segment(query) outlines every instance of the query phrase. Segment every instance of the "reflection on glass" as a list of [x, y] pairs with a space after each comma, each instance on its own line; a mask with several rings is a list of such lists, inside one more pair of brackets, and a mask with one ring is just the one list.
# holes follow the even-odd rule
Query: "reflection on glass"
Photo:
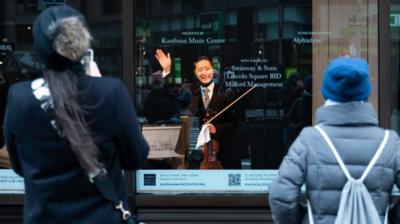
[[[311, 105], [312, 45], [319, 42], [312, 37], [312, 9], [310, 1], [305, 1], [300, 4], [268, 4], [263, 1], [244, 2], [240, 1], [230, 1], [230, 8], [220, 2], [200, 1], [178, 1], [173, 4], [158, 0], [146, 1], [138, 0], [135, 22], [136, 62], [136, 98], [137, 108], [145, 127], [152, 127], [174, 125], [181, 125], [187, 128], [182, 129], [178, 144], [185, 149], [184, 166], [176, 166], [175, 158], [150, 159], [146, 169], [199, 169], [204, 158], [204, 151], [195, 148], [203, 120], [190, 106], [196, 98], [196, 94], [201, 88], [201, 80], [196, 77], [195, 63], [198, 56], [207, 56], [213, 68], [212, 75], [214, 84], [221, 86], [221, 90], [231, 102], [254, 85], [258, 86], [255, 90], [235, 104], [230, 112], [234, 117], [235, 124], [223, 138], [223, 148], [217, 155], [224, 169], [277, 169], [290, 144], [302, 128], [311, 122]], [[165, 54], [170, 53], [171, 62], [170, 75], [163, 77], [164, 68], [154, 56], [157, 49], [161, 49]], [[178, 108], [179, 118], [175, 124], [170, 122], [173, 112], [166, 113], [171, 109], [163, 110], [164, 106]]]
[[399, 62], [400, 58], [400, 53], [399, 49], [400, 43], [400, 1], [391, 0], [390, 17], [390, 22], [391, 52], [391, 75], [393, 82], [393, 92], [394, 96], [392, 97], [393, 101], [392, 106], [393, 104], [393, 110], [391, 116], [391, 128], [392, 128], [398, 131], [400, 130], [400, 103], [399, 99], [400, 95], [400, 72], [399, 68], [400, 64]]

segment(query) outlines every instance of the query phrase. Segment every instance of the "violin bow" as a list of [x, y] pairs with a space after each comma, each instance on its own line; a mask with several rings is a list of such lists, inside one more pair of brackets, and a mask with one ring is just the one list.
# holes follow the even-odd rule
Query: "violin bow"
[[255, 88], [257, 87], [257, 84], [254, 85], [254, 86], [249, 89], [244, 93], [241, 95], [227, 106], [215, 115], [204, 124], [205, 125], [209, 124], [220, 115], [225, 111], [235, 104], [238, 101], [250, 92]]

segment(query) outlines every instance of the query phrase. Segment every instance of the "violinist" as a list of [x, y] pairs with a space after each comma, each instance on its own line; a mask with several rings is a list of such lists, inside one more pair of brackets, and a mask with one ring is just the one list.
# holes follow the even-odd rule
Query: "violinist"
[[[199, 83], [198, 87], [194, 90], [191, 102], [189, 108], [194, 115], [199, 117], [199, 126], [201, 127], [210, 118], [228, 106], [231, 101], [228, 93], [222, 90], [221, 85], [214, 82], [214, 71], [211, 60], [207, 57], [203, 56], [198, 58], [195, 62], [194, 72]], [[223, 168], [225, 160], [229, 159], [229, 150], [225, 146], [225, 141], [224, 137], [231, 131], [232, 131], [235, 125], [235, 118], [231, 109], [229, 109], [214, 120], [207, 126], [213, 140], [217, 140], [219, 144], [219, 148], [217, 156], [217, 159], [221, 161]], [[170, 54], [165, 54], [162, 50], [158, 49], [156, 52], [156, 57], [163, 69], [163, 76], [170, 73], [171, 61]]]

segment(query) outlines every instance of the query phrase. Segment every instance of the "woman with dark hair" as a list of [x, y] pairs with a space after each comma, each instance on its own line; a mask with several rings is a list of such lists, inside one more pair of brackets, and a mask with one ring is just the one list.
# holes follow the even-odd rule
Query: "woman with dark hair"
[[[9, 152], [13, 170], [24, 178], [25, 186], [24, 223], [125, 223], [129, 220], [126, 190], [122, 170], [134, 170], [140, 168], [147, 156], [149, 148], [140, 132], [135, 112], [130, 98], [122, 83], [115, 79], [86, 76], [82, 58], [90, 47], [91, 36], [80, 13], [69, 7], [64, 5], [49, 8], [42, 12], [35, 21], [33, 27], [34, 46], [37, 54], [44, 63], [43, 78], [19, 83], [12, 86], [9, 91], [5, 119], [5, 139]], [[98, 185], [100, 177], [104, 180], [105, 186], [114, 188], [114, 195], [121, 204], [117, 207], [103, 196], [103, 192]]]

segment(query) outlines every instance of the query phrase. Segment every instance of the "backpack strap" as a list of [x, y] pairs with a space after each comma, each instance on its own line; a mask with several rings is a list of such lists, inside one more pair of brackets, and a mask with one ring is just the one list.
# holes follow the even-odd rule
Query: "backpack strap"
[[[134, 224], [139, 223], [135, 215], [130, 213], [129, 209], [125, 209], [123, 205], [123, 201], [118, 199], [118, 195], [114, 184], [105, 169], [98, 169], [98, 171], [94, 173], [87, 173], [90, 181], [94, 185], [104, 198], [114, 203], [114, 208], [120, 211], [123, 219], [128, 224]], [[32, 92], [35, 97], [40, 103], [42, 109], [48, 117], [52, 126], [57, 132], [65, 148], [69, 149], [69, 141], [62, 133], [59, 126], [58, 126], [55, 114], [53, 98], [49, 89], [47, 81], [43, 78], [39, 78], [34, 80], [31, 84]]]
[[319, 132], [324, 139], [328, 145], [330, 149], [334, 155], [342, 170], [346, 176], [348, 180], [350, 180], [354, 179], [350, 174], [344, 163], [338, 153], [336, 149], [331, 140], [326, 133], [320, 126], [320, 125], [315, 126], [315, 127]]
[[[342, 170], [346, 176], [348, 180], [354, 180], [354, 179], [350, 174], [343, 161], [337, 151], [331, 140], [326, 133], [321, 127], [321, 125], [316, 125], [315, 128], [317, 129], [328, 145], [330, 149], [334, 155]], [[366, 177], [372, 168], [375, 164], [383, 150], [388, 140], [390, 134], [389, 130], [385, 130], [384, 138], [383, 139], [378, 149], [360, 178], [358, 180], [362, 182]]]
[[310, 200], [307, 200], [307, 208], [308, 214], [309, 224], [314, 224], [313, 212], [312, 211], [311, 204]]
[[372, 168], [375, 164], [381, 154], [382, 153], [385, 146], [388, 140], [390, 134], [389, 130], [385, 130], [385, 134], [383, 139], [379, 147], [374, 156], [370, 162], [362, 175], [360, 179], [361, 183], [366, 178]]

